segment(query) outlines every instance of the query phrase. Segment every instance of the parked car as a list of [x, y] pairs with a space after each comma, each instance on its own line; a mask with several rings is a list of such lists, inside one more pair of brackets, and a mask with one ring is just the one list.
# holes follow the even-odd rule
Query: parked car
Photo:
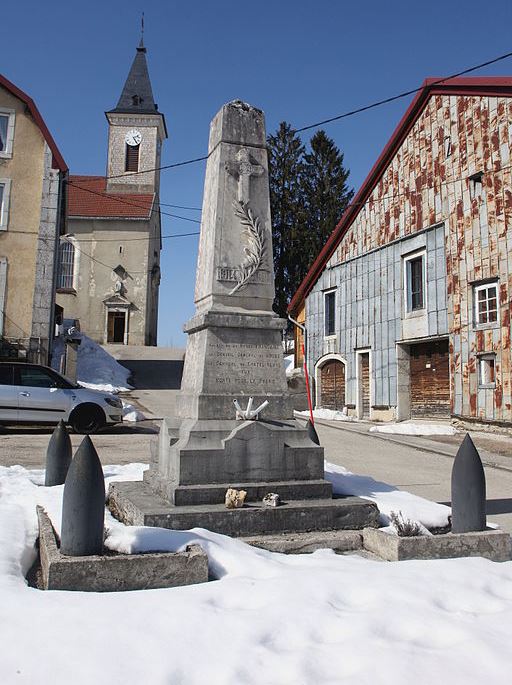
[[113, 424], [122, 422], [123, 413], [121, 400], [111, 393], [86, 389], [73, 383], [52, 369], [44, 366], [21, 362], [0, 362], [0, 423], [56, 423], [62, 419], [78, 433], [94, 433], [107, 424]]

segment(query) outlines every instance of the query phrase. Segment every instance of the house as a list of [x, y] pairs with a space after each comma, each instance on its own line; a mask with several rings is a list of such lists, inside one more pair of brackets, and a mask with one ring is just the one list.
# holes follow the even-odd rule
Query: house
[[146, 60], [146, 49], [141, 41], [116, 107], [106, 113], [108, 124], [108, 148], [107, 171], [105, 176], [69, 175], [68, 234], [62, 239], [60, 249], [60, 268], [57, 286], [57, 301], [66, 310], [66, 316], [79, 320], [81, 330], [97, 342], [156, 346], [160, 271], [161, 231], [159, 200], [161, 145], [167, 134], [164, 116], [155, 104]]
[[512, 423], [511, 353], [510, 340], [512, 285], [512, 77], [485, 77], [479, 78], [427, 79], [402, 118], [393, 135], [290, 302], [290, 315], [307, 323], [307, 364], [315, 380], [316, 406], [343, 410], [358, 417], [376, 420], [400, 420], [417, 417], [452, 417], [508, 424]]
[[33, 99], [0, 74], [0, 358], [22, 357], [34, 362], [49, 363], [55, 328], [55, 285], [59, 238], [65, 231], [65, 184], [68, 168]]

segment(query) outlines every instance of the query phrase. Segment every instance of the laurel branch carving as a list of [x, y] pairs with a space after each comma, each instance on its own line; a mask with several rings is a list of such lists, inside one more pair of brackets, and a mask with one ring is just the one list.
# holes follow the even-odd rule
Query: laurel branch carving
[[264, 228], [261, 224], [260, 219], [254, 215], [247, 202], [239, 200], [233, 203], [234, 212], [237, 217], [244, 228], [243, 234], [246, 236], [247, 244], [244, 248], [244, 252], [245, 256], [241, 264], [238, 268], [239, 274], [239, 278], [237, 284], [230, 292], [232, 295], [245, 286], [251, 277], [258, 269], [261, 265], [266, 253], [265, 234]]

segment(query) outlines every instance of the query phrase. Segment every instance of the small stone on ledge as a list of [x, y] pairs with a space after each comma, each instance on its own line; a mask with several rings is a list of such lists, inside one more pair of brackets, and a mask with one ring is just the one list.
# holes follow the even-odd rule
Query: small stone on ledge
[[229, 509], [242, 508], [244, 504], [247, 493], [245, 490], [237, 490], [232, 488], [228, 488], [226, 492], [225, 499], [225, 506]]
[[280, 506], [281, 502], [281, 499], [279, 494], [275, 493], [269, 493], [264, 496], [263, 500], [262, 500], [264, 505], [271, 507], [275, 507]]

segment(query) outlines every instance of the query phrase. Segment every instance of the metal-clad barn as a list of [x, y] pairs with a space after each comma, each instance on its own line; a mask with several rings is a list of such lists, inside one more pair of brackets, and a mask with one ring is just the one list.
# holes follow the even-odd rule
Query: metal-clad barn
[[347, 408], [347, 413], [376, 420], [453, 416], [495, 422], [512, 423], [510, 324], [512, 285], [512, 77], [485, 77], [481, 78], [426, 79], [370, 173], [292, 299], [289, 310], [296, 319], [305, 321], [308, 333], [307, 366], [315, 381], [316, 407]]

